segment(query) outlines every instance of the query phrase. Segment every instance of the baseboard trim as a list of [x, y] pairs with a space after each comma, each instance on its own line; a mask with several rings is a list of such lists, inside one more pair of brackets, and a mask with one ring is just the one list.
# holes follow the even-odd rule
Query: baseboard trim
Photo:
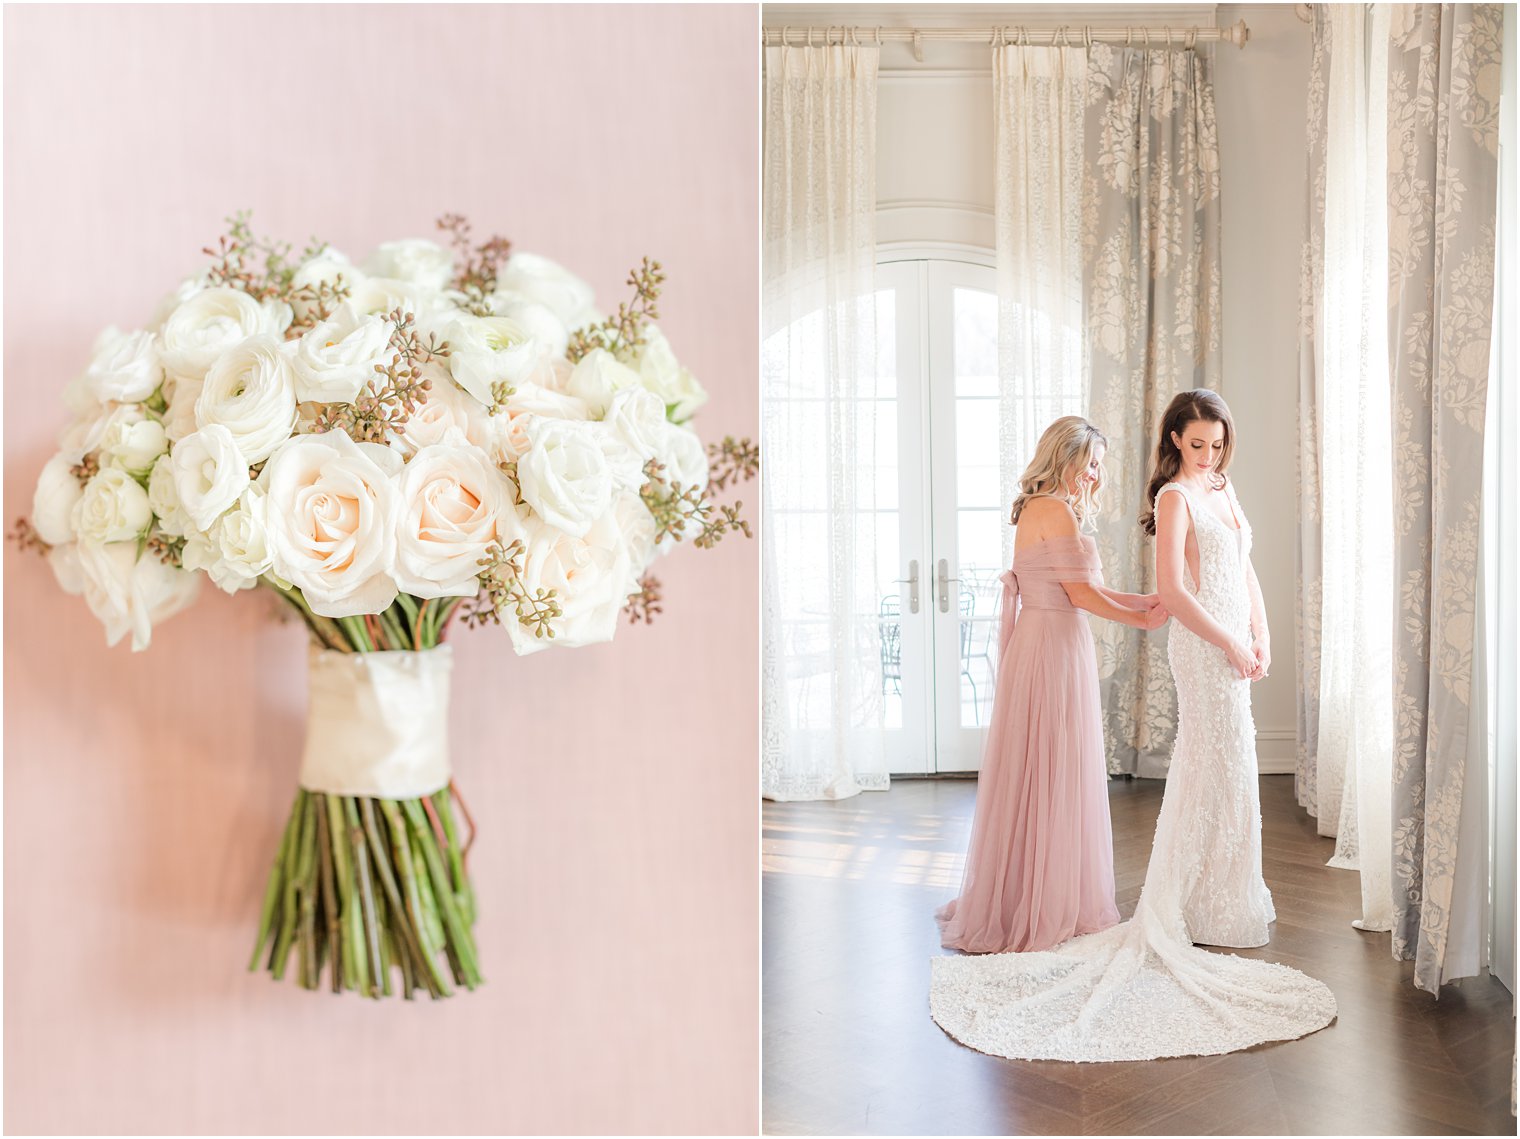
[[1297, 737], [1295, 729], [1259, 729], [1256, 734], [1257, 744], [1258, 772], [1263, 775], [1295, 774], [1296, 768]]

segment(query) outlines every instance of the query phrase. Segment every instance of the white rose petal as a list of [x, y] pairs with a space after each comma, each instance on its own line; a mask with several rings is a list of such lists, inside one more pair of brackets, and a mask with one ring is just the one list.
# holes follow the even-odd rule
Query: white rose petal
[[382, 611], [393, 602], [398, 591], [393, 575], [401, 501], [391, 474], [399, 468], [401, 458], [383, 446], [356, 444], [340, 431], [293, 437], [271, 455], [258, 482], [267, 495], [266, 523], [274, 573], [300, 589], [314, 612], [333, 618]]
[[293, 432], [297, 417], [294, 375], [289, 358], [280, 341], [271, 336], [261, 335], [249, 338], [222, 355], [208, 371], [195, 408], [197, 425], [202, 428], [215, 424], [227, 427], [247, 463], [253, 465], [267, 458]]
[[258, 486], [249, 486], [242, 495], [237, 508], [223, 515], [213, 532], [215, 560], [206, 570], [217, 587], [229, 593], [256, 586], [261, 576], [272, 568], [273, 559], [269, 544], [266, 522], [266, 496]]
[[458, 385], [486, 407], [493, 404], [492, 386], [504, 382], [514, 385], [527, 382], [548, 357], [545, 346], [536, 341], [520, 326], [507, 318], [463, 316], [455, 320], [449, 328], [447, 339], [450, 347], [449, 365], [452, 376]]
[[588, 425], [559, 420], [537, 419], [529, 428], [531, 447], [518, 462], [517, 470], [522, 497], [544, 520], [574, 536], [584, 536], [595, 522], [611, 505], [613, 481], [606, 456]]
[[707, 401], [708, 395], [691, 373], [678, 362], [665, 337], [658, 327], [651, 324], [645, 328], [645, 343], [640, 349], [635, 362], [643, 385], [662, 399], [667, 407], [669, 416], [675, 423], [684, 423]]
[[384, 318], [396, 310], [414, 315], [420, 321], [452, 307], [441, 294], [408, 282], [389, 278], [370, 277], [363, 280], [354, 286], [345, 303], [359, 316], [378, 315]]
[[502, 409], [479, 420], [485, 427], [480, 444], [485, 447], [491, 460], [496, 464], [519, 460], [532, 446], [529, 428], [540, 418], [586, 421], [589, 417], [589, 411], [584, 402], [574, 397], [530, 383], [518, 387]]
[[594, 348], [576, 364], [566, 385], [567, 393], [583, 401], [587, 406], [592, 417], [599, 419], [604, 417], [617, 393], [624, 390], [641, 386], [641, 376], [604, 349]]
[[[492, 419], [479, 404], [446, 375], [429, 375], [432, 382], [425, 401], [409, 415], [400, 432], [393, 436], [393, 444], [405, 455], [411, 455], [425, 447], [446, 442], [458, 445], [471, 444], [484, 447], [492, 432]], [[425, 375], [430, 372], [431, 368], [424, 368]]]
[[84, 488], [71, 513], [72, 529], [83, 540], [104, 543], [123, 542], [136, 539], [146, 530], [153, 516], [146, 492], [140, 484], [124, 471], [117, 468], [105, 468], [95, 475]]
[[549, 259], [535, 254], [523, 252], [512, 254], [497, 275], [498, 292], [515, 293], [549, 308], [566, 328], [574, 329], [598, 319], [594, 305], [594, 292], [588, 284]]
[[228, 350], [254, 336], [279, 337], [290, 324], [293, 316], [289, 305], [273, 301], [261, 303], [241, 290], [220, 286], [193, 293], [169, 316], [161, 332], [161, 353], [164, 366], [171, 374], [198, 379]]
[[43, 541], [55, 547], [76, 540], [72, 519], [73, 512], [83, 494], [83, 487], [71, 469], [78, 461], [65, 453], [59, 453], [49, 460], [40, 473], [33, 497], [31, 524]]
[[60, 588], [70, 595], [80, 595], [84, 588], [84, 579], [76, 541], [53, 546], [46, 555]]
[[173, 458], [166, 453], [156, 461], [149, 476], [147, 488], [149, 502], [159, 529], [173, 536], [182, 536], [193, 527], [180, 501], [175, 479]]
[[511, 612], [501, 614], [516, 652], [523, 656], [550, 646], [575, 647], [612, 640], [631, 587], [632, 576], [630, 550], [611, 509], [579, 538], [532, 518], [526, 522], [527, 535], [521, 583], [531, 596], [539, 589], [554, 589], [562, 614], [551, 622], [556, 636], [552, 639], [535, 637], [531, 628], [523, 626]]
[[163, 370], [154, 336], [147, 331], [123, 332], [112, 326], [103, 331], [96, 343], [94, 355], [84, 374], [84, 384], [98, 401], [138, 402], [145, 400], [159, 387], [163, 377]]
[[133, 652], [148, 648], [153, 626], [180, 611], [194, 599], [200, 581], [195, 574], [167, 565], [150, 552], [139, 557], [136, 542], [80, 542], [76, 547], [85, 600], [94, 614], [105, 626], [108, 645], [113, 646], [127, 633], [131, 631]]
[[167, 408], [162, 417], [167, 437], [172, 445], [197, 430], [196, 413], [196, 404], [203, 389], [203, 380], [199, 378], [179, 377], [170, 377], [165, 384], [164, 392]]
[[569, 344], [569, 331], [554, 311], [547, 306], [523, 294], [509, 291], [499, 291], [488, 298], [492, 314], [507, 318], [519, 326], [532, 339], [544, 346], [548, 356], [556, 358], [564, 356]]
[[[297, 267], [290, 282], [295, 290], [309, 289], [318, 290], [322, 286], [334, 287], [340, 280], [351, 291], [363, 282], [365, 274], [353, 265], [346, 256], [334, 248], [327, 246]], [[311, 302], [298, 299], [293, 304], [297, 316], [307, 316], [313, 306]]]
[[447, 287], [453, 275], [453, 254], [430, 240], [413, 239], [385, 243], [379, 246], [364, 263], [364, 271], [372, 276], [400, 280], [431, 290], [441, 290]]
[[212, 424], [182, 439], [170, 453], [174, 484], [179, 504], [195, 530], [210, 530], [220, 515], [235, 503], [249, 483], [248, 464], [230, 431], [220, 424]]
[[523, 533], [508, 481], [476, 447], [439, 444], [423, 448], [406, 464], [399, 485], [402, 508], [395, 576], [400, 589], [419, 597], [472, 596], [478, 591], [479, 562], [493, 542], [506, 547]]
[[299, 339], [296, 345], [293, 362], [297, 400], [327, 403], [352, 402], [375, 375], [375, 368], [386, 361], [391, 330], [389, 324], [379, 315], [361, 316], [344, 304], [327, 320], [317, 324]]
[[140, 405], [132, 404], [119, 407], [108, 424], [99, 444], [101, 465], [120, 468], [139, 480], [146, 476], [158, 458], [168, 450], [169, 442], [163, 424], [147, 416]]

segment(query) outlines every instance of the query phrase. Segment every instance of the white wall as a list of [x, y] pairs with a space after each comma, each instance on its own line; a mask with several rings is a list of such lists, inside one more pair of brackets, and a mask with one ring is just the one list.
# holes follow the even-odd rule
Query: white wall
[[[1296, 18], [1292, 4], [1056, 8], [1051, 6], [765, 6], [764, 26], [988, 26], [995, 23], [1185, 26], [1246, 22], [1252, 35], [1245, 49], [1216, 46], [1215, 90], [1222, 165], [1223, 395], [1230, 405], [1242, 438], [1233, 470], [1255, 533], [1255, 565], [1262, 582], [1273, 636], [1272, 674], [1252, 692], [1262, 771], [1292, 771], [1296, 722], [1294, 648], [1296, 490], [1295, 469], [1298, 264], [1305, 209], [1305, 104], [1310, 44], [1309, 27]], [[993, 113], [988, 45], [925, 41], [920, 63], [906, 42], [883, 45], [878, 100], [878, 243], [884, 246], [946, 241], [991, 253], [994, 245]]]

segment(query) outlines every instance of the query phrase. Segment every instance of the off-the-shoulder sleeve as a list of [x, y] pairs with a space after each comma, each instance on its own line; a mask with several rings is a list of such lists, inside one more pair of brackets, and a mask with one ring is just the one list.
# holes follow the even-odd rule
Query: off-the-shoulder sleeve
[[1042, 579], [1063, 582], [1084, 582], [1094, 585], [1102, 585], [1101, 563], [1095, 542], [1085, 537], [1069, 538], [1048, 538], [1015, 555], [1015, 569], [1021, 577], [1038, 577]]

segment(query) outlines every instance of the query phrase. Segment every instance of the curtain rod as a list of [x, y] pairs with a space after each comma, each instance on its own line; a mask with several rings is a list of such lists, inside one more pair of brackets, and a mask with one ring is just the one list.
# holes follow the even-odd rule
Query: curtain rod
[[973, 28], [927, 28], [864, 26], [794, 27], [764, 28], [762, 38], [765, 45], [825, 46], [831, 44], [880, 44], [886, 42], [911, 42], [916, 61], [923, 61], [922, 45], [924, 41], [985, 41], [992, 45], [1005, 44], [1076, 45], [1095, 42], [1148, 46], [1174, 45], [1189, 48], [1197, 43], [1230, 42], [1243, 49], [1251, 34], [1243, 19], [1228, 27], [1103, 27], [1083, 25], [1038, 29], [1014, 25]]

